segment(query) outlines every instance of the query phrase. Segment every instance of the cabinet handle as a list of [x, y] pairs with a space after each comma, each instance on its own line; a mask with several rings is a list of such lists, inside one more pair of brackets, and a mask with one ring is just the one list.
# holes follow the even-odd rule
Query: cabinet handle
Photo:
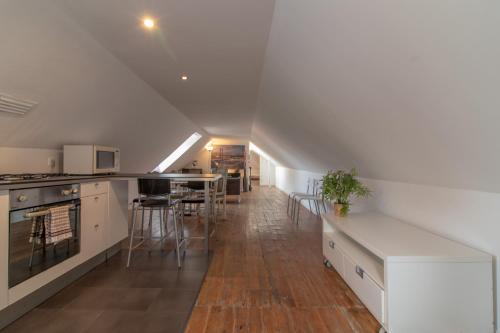
[[96, 183], [94, 184], [96, 188], [97, 187], [99, 186], [99, 183]]
[[100, 198], [98, 197], [94, 197], [94, 201], [95, 199], [96, 201]]
[[329, 241], [329, 245], [333, 250], [335, 247], [335, 243], [333, 241]]
[[355, 269], [356, 273], [361, 277], [362, 280], [364, 277], [364, 271], [360, 266], [356, 266]]
[[93, 226], [95, 227], [93, 228], [97, 229], [99, 226], [99, 224], [97, 224]]

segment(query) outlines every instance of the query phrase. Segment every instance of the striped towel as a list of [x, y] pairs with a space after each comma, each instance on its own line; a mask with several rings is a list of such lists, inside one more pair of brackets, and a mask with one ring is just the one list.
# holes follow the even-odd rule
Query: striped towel
[[72, 231], [70, 223], [69, 212], [69, 206], [68, 205], [64, 206], [61, 206], [49, 208], [50, 214], [46, 215], [44, 220], [45, 230], [45, 234], [46, 244], [56, 243], [69, 238], [73, 237]]

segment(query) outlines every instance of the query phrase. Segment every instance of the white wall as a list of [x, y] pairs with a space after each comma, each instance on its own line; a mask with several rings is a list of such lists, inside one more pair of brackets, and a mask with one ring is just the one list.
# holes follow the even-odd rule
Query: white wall
[[[404, 183], [370, 179], [363, 179], [364, 183], [373, 191], [373, 197], [354, 201], [353, 211], [378, 210], [386, 214], [426, 229], [438, 234], [492, 254], [498, 259], [500, 255], [500, 194], [467, 190]], [[277, 167], [276, 172], [276, 186], [285, 192], [296, 191], [305, 191], [307, 177], [321, 178], [322, 174]], [[500, 269], [496, 263], [496, 286], [500, 283]], [[500, 294], [497, 287], [496, 299], [499, 300]], [[497, 309], [497, 319], [499, 314]]]
[[249, 166], [253, 167], [252, 168], [252, 177], [260, 177], [260, 157], [256, 152], [252, 151], [250, 151], [250, 155]]
[[274, 163], [262, 156], [260, 156], [260, 159], [259, 182], [261, 186], [272, 186], [276, 185], [276, 167]]
[[[17, 173], [59, 173], [62, 169], [62, 151], [54, 149], [17, 148], [7, 147], [0, 147], [0, 174]], [[54, 161], [54, 168], [49, 163], [49, 159]]]
[[[62, 150], [62, 144], [99, 144], [119, 147], [121, 151], [122, 172], [142, 172], [151, 170], [191, 134], [196, 131], [206, 136], [206, 133], [176, 109], [97, 42], [52, 1], [9, 0], [0, 2], [0, 92], [37, 101], [39, 105], [25, 117], [0, 115], [0, 146]], [[31, 171], [24, 161], [21, 166], [8, 172]], [[29, 164], [38, 164], [38, 158], [34, 158]]]

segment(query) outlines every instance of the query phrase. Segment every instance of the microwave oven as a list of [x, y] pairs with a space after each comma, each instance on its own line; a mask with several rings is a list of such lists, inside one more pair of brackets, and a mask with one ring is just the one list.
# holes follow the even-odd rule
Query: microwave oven
[[94, 145], [64, 145], [63, 150], [63, 172], [67, 174], [74, 174], [85, 175], [100, 174], [115, 173], [120, 171], [120, 150], [117, 148]]

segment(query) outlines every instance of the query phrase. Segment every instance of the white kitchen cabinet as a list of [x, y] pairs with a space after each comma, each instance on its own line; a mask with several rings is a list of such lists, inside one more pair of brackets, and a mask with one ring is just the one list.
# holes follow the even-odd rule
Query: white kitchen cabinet
[[340, 250], [339, 244], [336, 244], [332, 237], [327, 234], [323, 234], [323, 253], [325, 258], [329, 260], [329, 261], [338, 273], [345, 279], [344, 260], [344, 256]]
[[96, 195], [101, 194], [108, 193], [109, 183], [108, 181], [99, 181], [97, 182], [93, 182], [83, 183], [82, 182], [80, 192], [81, 190], [81, 197], [93, 196]]
[[8, 305], [8, 256], [9, 250], [8, 251], [9, 238], [9, 191], [0, 191], [0, 310], [4, 308]]
[[81, 247], [80, 251], [84, 261], [87, 260], [105, 250], [107, 247], [108, 217], [108, 194], [106, 193], [83, 197], [81, 199]]
[[109, 184], [109, 224], [107, 232], [107, 248], [111, 247], [124, 239], [128, 237], [128, 181], [111, 181]]
[[436, 333], [493, 333], [493, 259], [491, 255], [431, 233], [419, 228], [378, 213], [352, 214], [346, 217], [336, 217], [333, 213], [323, 214], [323, 253], [387, 332], [392, 333], [419, 333], [423, 332]]

